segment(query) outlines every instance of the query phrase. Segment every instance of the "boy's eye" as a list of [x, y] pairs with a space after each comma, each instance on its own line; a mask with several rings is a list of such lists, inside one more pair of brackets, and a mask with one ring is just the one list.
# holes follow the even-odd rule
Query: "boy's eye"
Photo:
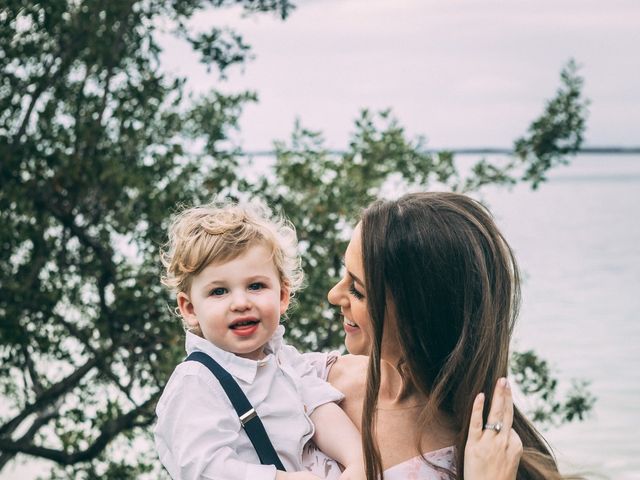
[[218, 296], [224, 295], [227, 291], [226, 289], [221, 287], [216, 287], [218, 288], [214, 288], [211, 292], [211, 295]]
[[364, 297], [364, 295], [357, 290], [356, 290], [355, 286], [353, 282], [352, 281], [349, 285], [349, 291], [352, 296], [358, 300], [362, 300]]
[[264, 288], [264, 284], [259, 282], [257, 282], [249, 285], [249, 290], [260, 290]]

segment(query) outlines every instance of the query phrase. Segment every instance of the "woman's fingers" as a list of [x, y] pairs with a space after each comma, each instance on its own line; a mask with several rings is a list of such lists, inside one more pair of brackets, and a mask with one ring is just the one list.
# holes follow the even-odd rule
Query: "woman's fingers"
[[[510, 389], [505, 378], [500, 378], [497, 383], [492, 398], [488, 420], [489, 428], [483, 429], [483, 420], [482, 415], [484, 404], [484, 395], [480, 394], [475, 398], [471, 415], [468, 438], [464, 453], [464, 476], [470, 480], [481, 479], [504, 480], [512, 480], [516, 478], [518, 467], [523, 451], [522, 442], [517, 433], [511, 427], [513, 420], [513, 404]], [[497, 433], [495, 423], [501, 423], [501, 427]]]
[[504, 432], [507, 436], [511, 430], [512, 425], [513, 421], [514, 410], [512, 392], [508, 382], [505, 378], [503, 389], [504, 407], [503, 413], [504, 412], [502, 420]]
[[[513, 404], [512, 393], [507, 380], [504, 376], [497, 381], [492, 398], [489, 414], [487, 419], [487, 423], [494, 432], [490, 433], [498, 434], [502, 433], [502, 437], [510, 437], [510, 434], [513, 421]], [[482, 415], [484, 402], [484, 394], [481, 393], [476, 396], [472, 409], [468, 438], [468, 442], [479, 441], [481, 437], [484, 428]]]
[[520, 461], [522, 457], [523, 451], [523, 445], [521, 440], [519, 436], [512, 427], [509, 431], [507, 444], [506, 451], [506, 456], [505, 461], [510, 471], [514, 472], [513, 478], [515, 478], [515, 472], [517, 472]]
[[519, 461], [522, 455], [523, 451], [523, 446], [522, 441], [516, 431], [512, 427], [509, 431], [509, 438], [507, 448], [512, 455], [514, 459]]
[[470, 425], [467, 442], [479, 441], [482, 435], [483, 427], [483, 416], [484, 394], [480, 392], [476, 397], [473, 404], [471, 416], [470, 421]]
[[494, 425], [499, 424], [504, 422], [504, 414], [506, 399], [505, 400], [506, 392], [506, 378], [503, 377], [498, 380], [495, 387], [487, 420], [487, 424]]

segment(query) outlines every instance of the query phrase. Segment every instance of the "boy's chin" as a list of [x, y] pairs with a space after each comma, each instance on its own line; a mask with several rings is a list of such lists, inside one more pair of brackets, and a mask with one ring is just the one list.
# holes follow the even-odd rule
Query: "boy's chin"
[[266, 355], [264, 351], [264, 346], [259, 349], [251, 351], [248, 351], [232, 352], [236, 355], [240, 357], [256, 361], [261, 359], [265, 357]]

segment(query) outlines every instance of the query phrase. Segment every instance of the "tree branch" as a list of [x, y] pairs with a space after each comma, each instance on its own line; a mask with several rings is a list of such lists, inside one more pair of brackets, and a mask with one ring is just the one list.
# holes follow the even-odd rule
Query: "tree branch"
[[39, 379], [33, 360], [30, 355], [26, 344], [22, 344], [21, 349], [25, 359], [25, 363], [30, 376], [33, 387], [34, 392], [38, 395], [42, 394], [44, 389]]
[[[100, 355], [99, 351], [94, 348], [90, 343], [89, 338], [86, 334], [74, 325], [60, 316], [57, 321], [63, 325], [69, 332], [73, 336], [78, 339], [93, 356], [99, 357]], [[116, 386], [122, 391], [133, 404], [135, 403], [131, 396], [130, 385], [124, 385], [120, 383], [120, 378], [115, 375], [109, 368], [101, 372], [101, 373], [113, 381]]]
[[102, 355], [93, 357], [67, 377], [53, 385], [39, 395], [34, 402], [25, 406], [20, 413], [0, 427], [0, 436], [4, 436], [13, 432], [22, 422], [26, 418], [33, 413], [41, 410], [46, 407], [48, 403], [54, 401], [61, 396], [73, 389], [88, 372], [97, 365], [104, 363], [105, 357], [111, 354], [115, 347], [111, 346], [109, 349], [102, 353]]
[[[125, 414], [103, 424], [101, 432], [87, 449], [71, 453], [63, 451], [34, 445], [27, 442], [15, 441], [8, 439], [0, 438], [0, 448], [3, 452], [12, 454], [21, 453], [51, 460], [63, 465], [70, 465], [91, 460], [98, 456], [108, 444], [112, 440], [123, 431], [139, 426], [148, 426], [154, 419], [150, 414], [161, 392], [157, 391], [146, 401]], [[148, 414], [147, 420], [142, 422], [137, 421], [138, 416]]]
[[109, 280], [115, 279], [116, 266], [113, 261], [113, 253], [109, 248], [105, 248], [98, 240], [92, 237], [81, 227], [76, 224], [72, 213], [62, 208], [63, 199], [49, 188], [44, 188], [40, 187], [35, 189], [37, 197], [37, 206], [43, 210], [47, 211], [75, 236], [84, 245], [92, 250], [100, 260], [105, 270], [105, 274]]
[[[37, 417], [24, 435], [17, 440], [18, 443], [25, 443], [31, 441], [40, 428], [48, 423], [52, 419], [59, 415], [57, 408], [53, 407], [46, 412], [41, 414]], [[11, 460], [18, 452], [3, 452], [0, 455], [0, 471], [3, 469], [7, 462]]]

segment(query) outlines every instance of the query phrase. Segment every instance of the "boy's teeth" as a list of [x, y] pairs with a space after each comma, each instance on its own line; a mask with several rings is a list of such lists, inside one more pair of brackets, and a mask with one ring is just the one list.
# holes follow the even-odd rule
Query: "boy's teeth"
[[244, 321], [236, 323], [231, 326], [231, 328], [234, 328], [243, 326], [252, 325], [257, 323], [259, 322], [251, 320], [249, 321]]

